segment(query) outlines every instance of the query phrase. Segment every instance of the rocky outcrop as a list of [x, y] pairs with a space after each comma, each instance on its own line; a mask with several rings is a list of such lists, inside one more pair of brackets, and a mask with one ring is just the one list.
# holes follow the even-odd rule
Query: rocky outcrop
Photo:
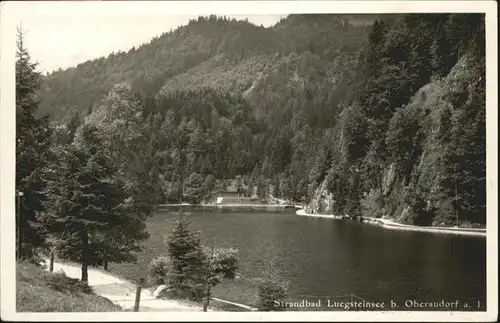
[[[383, 171], [381, 187], [371, 187], [369, 192], [365, 192], [363, 199], [368, 200], [361, 204], [368, 205], [368, 214], [362, 215], [375, 217], [384, 216], [389, 217], [399, 222], [412, 224], [411, 216], [413, 212], [410, 206], [406, 204], [405, 197], [409, 194], [418, 190], [427, 203], [427, 209], [433, 207], [437, 209], [434, 221], [445, 222], [455, 214], [449, 213], [454, 210], [450, 203], [449, 199], [435, 197], [440, 195], [440, 185], [442, 173], [439, 169], [446, 147], [441, 141], [438, 133], [444, 111], [454, 109], [450, 99], [459, 95], [467, 95], [463, 100], [471, 100], [471, 93], [464, 90], [478, 82], [478, 73], [471, 57], [463, 56], [452, 69], [447, 76], [434, 79], [415, 92], [414, 96], [404, 108], [404, 115], [419, 119], [420, 132], [422, 136], [421, 151], [408, 173], [402, 171], [396, 162], [390, 162]], [[317, 188], [309, 204], [304, 208], [308, 213], [317, 214], [333, 214], [334, 196], [328, 191], [333, 165], [325, 178]], [[337, 137], [331, 140], [336, 140], [340, 155], [344, 154], [344, 145], [345, 135], [340, 131]], [[353, 113], [349, 109], [342, 113]]]
[[316, 190], [315, 194], [310, 203], [305, 208], [307, 213], [316, 214], [333, 214], [334, 198], [333, 194], [326, 189], [328, 182], [328, 176]]

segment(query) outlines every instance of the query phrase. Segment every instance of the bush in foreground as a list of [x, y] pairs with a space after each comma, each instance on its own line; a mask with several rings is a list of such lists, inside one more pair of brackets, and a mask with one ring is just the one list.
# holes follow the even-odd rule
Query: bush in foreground
[[47, 282], [47, 286], [56, 291], [68, 293], [77, 293], [79, 292], [87, 294], [93, 294], [93, 289], [89, 286], [87, 282], [81, 281], [77, 279], [69, 277], [63, 272], [65, 271], [60, 271], [53, 274], [46, 275]]
[[166, 278], [171, 268], [172, 264], [169, 258], [165, 256], [157, 256], [150, 262], [148, 270], [149, 272], [149, 279], [156, 285], [162, 285], [167, 283]]

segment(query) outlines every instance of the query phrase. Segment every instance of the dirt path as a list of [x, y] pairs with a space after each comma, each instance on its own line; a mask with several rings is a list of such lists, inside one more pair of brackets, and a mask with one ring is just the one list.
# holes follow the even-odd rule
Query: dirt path
[[[484, 229], [465, 228], [439, 227], [427, 227], [411, 225], [402, 224], [388, 219], [366, 217], [363, 219], [368, 220], [367, 223], [379, 225], [385, 228], [396, 230], [428, 232], [433, 233], [452, 234], [465, 235], [486, 237], [486, 230]], [[303, 216], [319, 217], [337, 219], [341, 218], [333, 215], [329, 215], [309, 214], [303, 209], [300, 210], [296, 211], [297, 214]]]
[[[133, 309], [135, 300], [136, 285], [128, 281], [120, 279], [100, 269], [89, 268], [88, 273], [88, 283], [94, 289], [95, 293], [110, 300], [114, 303], [125, 309]], [[141, 293], [140, 306], [140, 311], [181, 311], [185, 312], [202, 311], [202, 307], [188, 304], [181, 301], [175, 300], [156, 299], [149, 289], [143, 289]], [[81, 267], [76, 265], [58, 262], [54, 262], [54, 273], [62, 269], [68, 277], [79, 279], [81, 278]], [[48, 259], [46, 259], [48, 269]], [[213, 311], [210, 307], [208, 311]]]
[[486, 230], [484, 229], [469, 228], [447, 227], [433, 227], [431, 226], [427, 227], [411, 225], [407, 225], [396, 222], [388, 219], [378, 218], [368, 218], [374, 221], [378, 220], [378, 221], [382, 222], [382, 226], [390, 229], [412, 231], [416, 231], [438, 233], [450, 234], [469, 235], [486, 237]]

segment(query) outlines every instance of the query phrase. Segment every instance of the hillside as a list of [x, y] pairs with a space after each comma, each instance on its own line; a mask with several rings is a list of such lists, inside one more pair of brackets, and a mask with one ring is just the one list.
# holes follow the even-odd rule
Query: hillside
[[[359, 62], [363, 68], [361, 82], [356, 86], [357, 98], [342, 114], [339, 125], [331, 138], [333, 143], [318, 152], [319, 167], [313, 168], [316, 181], [314, 197], [309, 209], [313, 211], [360, 215], [395, 217], [399, 222], [422, 225], [450, 225], [473, 226], [486, 224], [485, 165], [485, 89], [484, 58], [484, 22], [482, 16], [466, 15], [436, 16], [429, 15], [421, 18], [405, 17], [388, 24], [377, 23], [372, 30], [364, 61]], [[465, 35], [476, 35], [467, 40]]]
[[134, 92], [155, 93], [162, 87], [166, 90], [189, 89], [207, 86], [224, 90], [244, 92], [267, 76], [269, 71], [279, 72], [279, 67], [293, 59], [288, 55], [310, 52], [320, 60], [319, 64], [329, 65], [329, 61], [338, 56], [339, 52], [346, 53], [353, 53], [363, 41], [368, 29], [362, 26], [356, 27], [347, 24], [341, 16], [323, 15], [293, 15], [283, 20], [273, 27], [267, 28], [256, 26], [248, 22], [232, 20], [213, 16], [194, 19], [187, 25], [152, 39], [150, 43], [129, 51], [116, 53], [80, 64], [74, 68], [55, 72], [46, 77], [41, 93], [40, 113], [50, 112], [54, 119], [69, 118], [74, 110], [84, 112], [110, 91], [114, 84], [125, 82], [130, 83]]
[[105, 298], [96, 295], [92, 292], [76, 286], [78, 280], [72, 280], [64, 275], [55, 273], [50, 273], [41, 268], [26, 262], [16, 264], [16, 312], [108, 312], [121, 311], [121, 308]]
[[[383, 171], [381, 188], [382, 194], [373, 189], [361, 200], [361, 208], [364, 215], [371, 216], [389, 215], [404, 223], [414, 224], [414, 216], [412, 208], [408, 205], [400, 202], [408, 200], [408, 195], [417, 190], [426, 196], [422, 198], [433, 203], [436, 213], [435, 217], [416, 224], [455, 224], [454, 208], [450, 201], [435, 194], [442, 194], [441, 187], [443, 178], [435, 175], [439, 174], [439, 167], [445, 167], [450, 166], [444, 164], [450, 153], [450, 148], [442, 141], [450, 139], [450, 129], [445, 129], [443, 123], [460, 117], [461, 111], [456, 109], [452, 113], [453, 105], [450, 98], [460, 94], [464, 87], [470, 87], [480, 81], [480, 72], [469, 56], [463, 56], [445, 77], [425, 85], [415, 93], [406, 107], [398, 110], [392, 120], [417, 120], [420, 128], [420, 151], [411, 165], [409, 171], [411, 179], [401, 178], [401, 165], [394, 161], [389, 164]], [[317, 211], [323, 206], [321, 212], [330, 213], [334, 211], [331, 201], [327, 196], [331, 193], [327, 188], [332, 182], [331, 177], [326, 177], [318, 188], [309, 209]], [[484, 152], [484, 142], [479, 141], [476, 146], [468, 148], [472, 151]], [[411, 141], [411, 133], [397, 133], [392, 138], [399, 140], [405, 140], [404, 136], [410, 136]], [[476, 173], [484, 177], [484, 165], [477, 165]], [[475, 199], [483, 198], [481, 205], [485, 206], [485, 192], [478, 193]], [[475, 100], [476, 93], [468, 93], [467, 101]], [[483, 218], [477, 218], [475, 222], [485, 223], [484, 213], [482, 213]], [[381, 202], [381, 195], [384, 195], [385, 203]], [[475, 188], [469, 187], [470, 192]]]
[[241, 174], [245, 185], [256, 187], [259, 196], [272, 195], [306, 203], [313, 212], [330, 212], [353, 215], [392, 216], [403, 222], [424, 225], [433, 224], [474, 226], [485, 225], [485, 133], [484, 16], [473, 14], [410, 14], [406, 15], [291, 15], [268, 29], [245, 22], [212, 16], [199, 18], [136, 49], [81, 64], [75, 68], [53, 73], [44, 80], [40, 106], [41, 112], [51, 112], [53, 120], [66, 122], [71, 134], [68, 139], [64, 131], [57, 132], [60, 140], [78, 141], [81, 136], [76, 130], [80, 124], [94, 125], [106, 134], [108, 148], [120, 169], [138, 178], [151, 194], [151, 202], [198, 202], [220, 190], [221, 181]]

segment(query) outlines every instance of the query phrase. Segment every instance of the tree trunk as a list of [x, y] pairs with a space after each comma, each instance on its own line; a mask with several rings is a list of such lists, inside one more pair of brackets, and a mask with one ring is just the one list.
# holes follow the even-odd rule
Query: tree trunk
[[54, 252], [51, 252], [50, 255], [50, 261], [49, 268], [50, 272], [53, 272], [54, 264]]
[[107, 255], [104, 255], [104, 270], [106, 270], [107, 272], [108, 268], [108, 260]]
[[17, 239], [18, 247], [18, 259], [22, 259], [23, 257], [23, 221], [22, 217], [21, 208], [20, 198], [18, 195], [18, 211], [17, 209], [18, 215], [18, 241]]
[[140, 303], [140, 298], [142, 287], [140, 283], [136, 288], [136, 293], [134, 307], [134, 312], [138, 312], [139, 311]]
[[22, 239], [23, 239], [22, 235], [23, 235], [22, 229], [22, 225], [21, 222], [19, 226], [18, 245], [18, 257], [19, 259], [23, 259], [24, 255], [23, 254], [23, 244]]
[[203, 304], [203, 312], [207, 312], [208, 305], [209, 299], [209, 297], [207, 296], [204, 301]]
[[210, 296], [211, 292], [210, 291], [210, 287], [209, 287], [206, 294], [207, 294], [203, 303], [203, 312], [207, 312], [207, 311], [209, 304]]
[[382, 204], [382, 208], [385, 209], [385, 196], [383, 190], [383, 169], [382, 169], [379, 174], [379, 181], [378, 179], [379, 184], [380, 196]]
[[83, 224], [81, 229], [82, 237], [82, 274], [81, 281], [86, 282], [88, 282], [88, 273], [89, 253], [88, 233], [86, 229]]

